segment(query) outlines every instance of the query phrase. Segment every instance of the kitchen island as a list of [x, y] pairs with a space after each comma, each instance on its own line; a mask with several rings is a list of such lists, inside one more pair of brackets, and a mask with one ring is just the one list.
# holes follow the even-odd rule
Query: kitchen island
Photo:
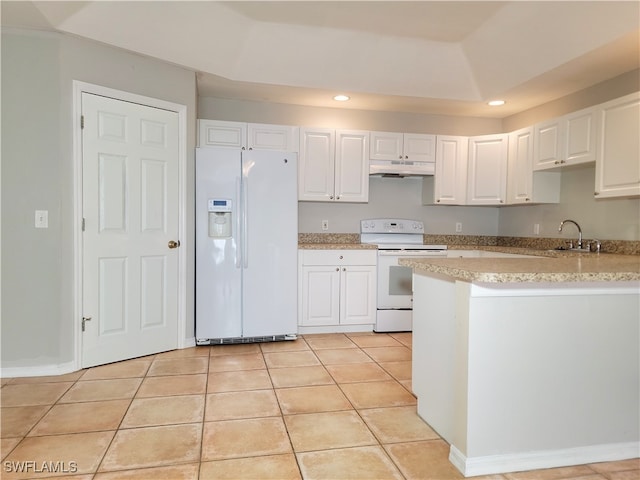
[[466, 476], [546, 468], [638, 457], [640, 452], [640, 257], [589, 253], [546, 258], [438, 258], [402, 259], [401, 264], [414, 268], [413, 374], [412, 387], [418, 399], [418, 412], [450, 445], [450, 461]]

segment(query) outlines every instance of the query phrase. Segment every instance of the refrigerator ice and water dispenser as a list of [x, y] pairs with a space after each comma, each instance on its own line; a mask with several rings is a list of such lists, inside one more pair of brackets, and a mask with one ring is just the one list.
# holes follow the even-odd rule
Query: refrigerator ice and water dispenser
[[208, 199], [208, 236], [212, 238], [228, 238], [232, 236], [232, 200], [216, 198], [214, 199]]

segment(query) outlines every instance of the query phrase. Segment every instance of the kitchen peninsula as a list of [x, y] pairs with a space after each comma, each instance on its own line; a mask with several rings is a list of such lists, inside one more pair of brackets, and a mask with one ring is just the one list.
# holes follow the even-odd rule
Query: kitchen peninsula
[[529, 258], [440, 258], [402, 259], [400, 264], [414, 268], [413, 374], [412, 385], [418, 400], [418, 412], [450, 445], [450, 461], [466, 476], [535, 469], [638, 457], [640, 452], [640, 256], [585, 253], [565, 254], [543, 251]]

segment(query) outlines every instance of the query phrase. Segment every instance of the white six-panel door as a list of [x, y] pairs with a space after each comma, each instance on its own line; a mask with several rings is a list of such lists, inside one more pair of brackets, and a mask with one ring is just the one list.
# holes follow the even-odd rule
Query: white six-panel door
[[172, 241], [178, 242], [179, 218], [179, 176], [178, 113], [91, 94], [82, 93], [82, 106], [84, 125], [82, 136], [82, 201], [84, 228], [82, 236], [83, 316], [88, 320], [84, 322], [81, 366], [87, 367], [177, 348], [178, 300], [178, 253]]

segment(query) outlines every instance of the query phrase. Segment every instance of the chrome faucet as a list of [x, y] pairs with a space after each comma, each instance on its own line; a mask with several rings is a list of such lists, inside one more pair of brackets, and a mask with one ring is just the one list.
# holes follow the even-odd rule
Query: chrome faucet
[[561, 232], [565, 223], [570, 222], [568, 223], [572, 223], [577, 227], [579, 238], [578, 236], [577, 248], [580, 249], [582, 248], [582, 232], [581, 228], [578, 223], [573, 220], [569, 219], [566, 219], [560, 223], [558, 231]]

